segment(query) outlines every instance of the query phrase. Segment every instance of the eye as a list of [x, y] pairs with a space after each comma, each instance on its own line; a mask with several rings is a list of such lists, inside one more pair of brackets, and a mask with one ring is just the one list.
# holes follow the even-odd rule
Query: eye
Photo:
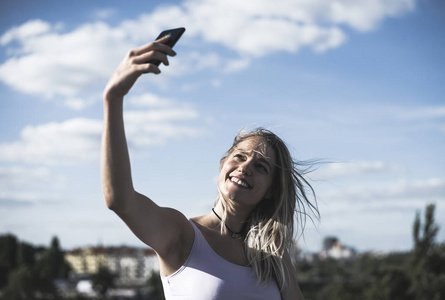
[[234, 158], [237, 160], [243, 161], [244, 159], [245, 161], [245, 157], [241, 154], [234, 154]]
[[257, 168], [261, 171], [267, 173], [268, 171], [266, 167], [262, 164], [257, 164], [256, 167]]

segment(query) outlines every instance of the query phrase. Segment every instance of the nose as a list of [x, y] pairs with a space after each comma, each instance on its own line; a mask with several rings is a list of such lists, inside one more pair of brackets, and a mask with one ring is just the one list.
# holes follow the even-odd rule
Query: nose
[[239, 165], [238, 169], [241, 174], [250, 175], [251, 173], [251, 162], [252, 161], [248, 160]]

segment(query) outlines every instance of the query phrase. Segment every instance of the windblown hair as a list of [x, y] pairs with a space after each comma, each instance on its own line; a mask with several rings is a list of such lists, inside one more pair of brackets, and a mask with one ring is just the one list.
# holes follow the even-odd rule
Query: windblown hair
[[[303, 232], [307, 216], [311, 216], [309, 212], [317, 216], [319, 215], [317, 205], [309, 200], [309, 196], [313, 196], [315, 201], [315, 193], [309, 182], [303, 176], [308, 172], [308, 167], [303, 168], [304, 164], [294, 161], [285, 143], [276, 135], [270, 131], [263, 128], [259, 128], [249, 132], [240, 132], [235, 138], [232, 146], [221, 159], [220, 166], [224, 163], [227, 158], [236, 148], [239, 143], [250, 138], [259, 138], [262, 142], [261, 152], [265, 153], [266, 145], [270, 146], [275, 151], [275, 173], [271, 189], [271, 197], [264, 198], [257, 206], [246, 221], [244, 228], [245, 234], [245, 254], [260, 283], [267, 284], [274, 278], [282, 291], [288, 282], [289, 270], [285, 265], [283, 259], [284, 254], [292, 248], [294, 237], [294, 215], [297, 214], [298, 230]], [[219, 194], [217, 201], [222, 201], [223, 213], [221, 230], [225, 230], [224, 224], [230, 204]]]

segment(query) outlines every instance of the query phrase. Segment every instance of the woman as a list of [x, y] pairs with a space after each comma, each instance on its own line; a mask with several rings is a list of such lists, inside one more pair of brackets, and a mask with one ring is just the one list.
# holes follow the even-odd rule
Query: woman
[[176, 210], [159, 206], [145, 196], [135, 191], [133, 187], [123, 119], [123, 99], [140, 75], [147, 73], [160, 74], [160, 69], [149, 61], [159, 60], [168, 66], [168, 56], [176, 55], [172, 49], [164, 44], [169, 38], [165, 37], [130, 51], [109, 80], [104, 92], [104, 129], [102, 141], [101, 169], [103, 190], [107, 206], [118, 214], [139, 239], [154, 249], [158, 255], [164, 291], [167, 299], [191, 299], [195, 300], [224, 299], [303, 299], [295, 277], [295, 272], [288, 253], [293, 236], [293, 222], [295, 209], [305, 217], [305, 208], [316, 209], [309, 201], [305, 192], [305, 186], [312, 189], [305, 179], [296, 171], [294, 163], [285, 144], [274, 133], [261, 129], [237, 136], [232, 146], [220, 162], [220, 172], [218, 182], [218, 196], [213, 209], [208, 214], [188, 220], [185, 216]]

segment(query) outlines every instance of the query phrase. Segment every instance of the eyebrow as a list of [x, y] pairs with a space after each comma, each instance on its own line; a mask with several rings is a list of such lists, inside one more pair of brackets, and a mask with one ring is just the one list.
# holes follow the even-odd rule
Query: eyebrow
[[266, 164], [269, 168], [270, 169], [272, 169], [272, 164], [270, 163], [270, 159], [266, 159], [266, 157], [261, 152], [253, 150], [249, 151], [246, 151], [238, 148], [238, 149], [235, 150], [247, 155], [251, 155], [252, 151], [253, 152], [257, 153], [261, 155], [259, 159], [258, 157], [258, 160]]

